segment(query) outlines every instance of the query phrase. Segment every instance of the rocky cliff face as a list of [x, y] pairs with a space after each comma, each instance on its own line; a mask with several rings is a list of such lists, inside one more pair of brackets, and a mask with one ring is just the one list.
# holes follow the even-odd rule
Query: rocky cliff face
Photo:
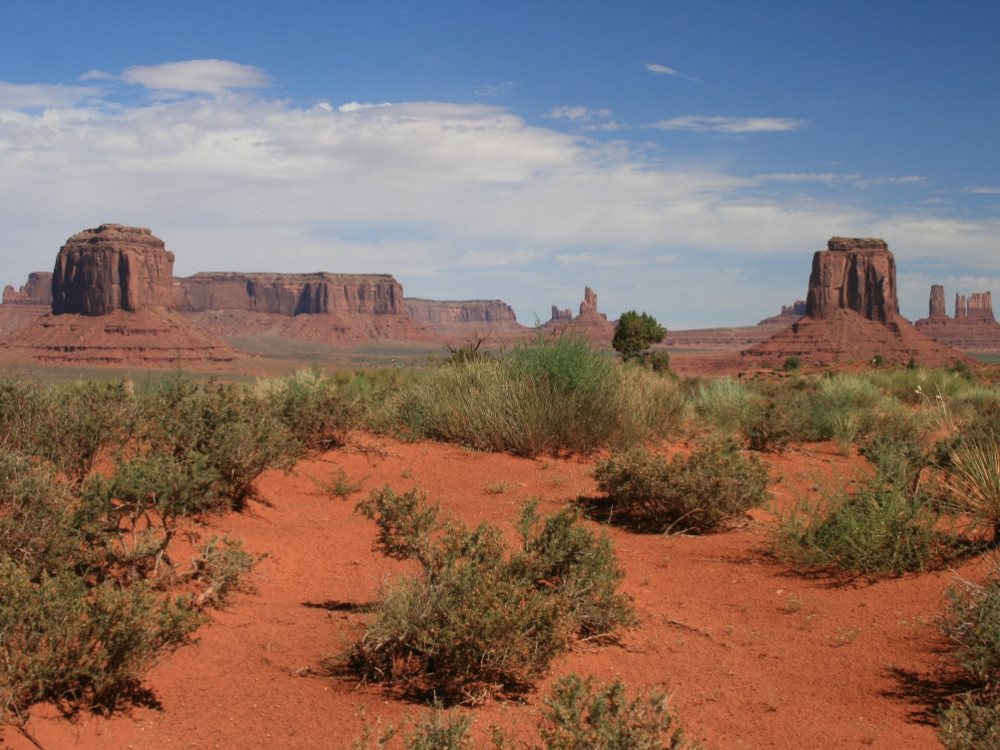
[[194, 313], [212, 310], [235, 310], [291, 316], [303, 315], [346, 314], [405, 316], [402, 287], [390, 274], [374, 274], [370, 275], [319, 273], [308, 274], [224, 273], [199, 273], [190, 277], [175, 279], [176, 304], [183, 313]]
[[886, 323], [899, 312], [895, 278], [895, 261], [884, 240], [869, 238], [847, 238], [835, 237], [828, 240], [827, 251], [819, 251], [814, 254], [806, 305], [806, 314], [814, 320], [833, 316], [840, 309], [851, 309], [866, 319]]
[[552, 305], [552, 318], [542, 327], [551, 332], [556, 333], [566, 329], [571, 329], [582, 333], [594, 342], [609, 345], [614, 334], [615, 325], [609, 322], [605, 314], [598, 312], [596, 292], [589, 287], [585, 287], [584, 297], [579, 306], [580, 314], [574, 318], [570, 309], [560, 310], [556, 305]]
[[172, 310], [175, 306], [172, 283], [174, 255], [165, 249], [163, 241], [153, 236], [150, 229], [103, 223], [99, 228], [85, 230], [69, 238], [57, 255], [52, 281], [52, 314], [105, 315], [117, 310], [132, 312], [154, 307]]

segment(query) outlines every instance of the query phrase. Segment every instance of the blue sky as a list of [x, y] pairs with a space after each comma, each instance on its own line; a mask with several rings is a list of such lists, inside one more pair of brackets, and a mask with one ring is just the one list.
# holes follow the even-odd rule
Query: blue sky
[[23, 285], [29, 271], [51, 269], [57, 250], [71, 234], [107, 221], [150, 227], [176, 255], [177, 276], [203, 271], [388, 272], [415, 298], [506, 300], [525, 324], [547, 319], [551, 305], [575, 308], [589, 285], [611, 319], [628, 309], [647, 310], [671, 329], [754, 323], [805, 295], [812, 253], [834, 235], [883, 237], [896, 257], [902, 314], [924, 317], [931, 283], [944, 283], [947, 295], [1000, 289], [1000, 5], [995, 2], [700, 0], [696, 2], [368, 2], [129, 0], [4, 0], [0, 11], [0, 134], [0, 284]]

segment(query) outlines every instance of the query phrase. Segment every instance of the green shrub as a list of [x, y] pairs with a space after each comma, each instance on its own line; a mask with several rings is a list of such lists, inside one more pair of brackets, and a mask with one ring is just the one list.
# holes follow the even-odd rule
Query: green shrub
[[775, 549], [779, 555], [798, 568], [824, 568], [874, 578], [926, 569], [940, 564], [964, 550], [964, 546], [953, 533], [942, 526], [938, 498], [933, 488], [915, 481], [905, 458], [890, 459], [888, 451], [875, 466], [874, 475], [859, 479], [859, 485], [853, 495], [841, 490], [828, 493], [820, 504], [803, 503], [783, 520], [776, 532]]
[[259, 387], [273, 412], [281, 421], [291, 436], [305, 448], [312, 450], [326, 450], [335, 446], [343, 445], [350, 431], [358, 427], [361, 422], [362, 410], [357, 384], [344, 378], [325, 375], [316, 369], [298, 370], [292, 377], [262, 383]]
[[637, 373], [635, 368], [618, 368], [607, 352], [595, 350], [586, 339], [569, 334], [554, 337], [540, 336], [533, 344], [517, 347], [497, 359], [475, 359], [431, 368], [400, 379], [376, 396], [380, 404], [373, 408], [373, 424], [379, 429], [412, 438], [422, 437], [465, 445], [472, 449], [505, 452], [527, 457], [564, 452], [583, 454], [638, 441], [671, 427], [659, 421], [660, 410], [673, 386], [648, 371]]
[[122, 588], [110, 580], [91, 589], [82, 577], [66, 572], [33, 580], [23, 568], [8, 560], [0, 560], [0, 701], [0, 719], [22, 718], [33, 703], [50, 699], [67, 713], [89, 708], [113, 709], [133, 691], [144, 672], [166, 651], [184, 643], [204, 619], [186, 600], [163, 597], [144, 585]]
[[653, 344], [660, 343], [666, 335], [666, 330], [660, 326], [654, 317], [646, 313], [639, 314], [633, 310], [623, 313], [618, 321], [612, 341], [613, 348], [620, 353], [624, 362], [639, 357]]
[[801, 358], [793, 355], [786, 358], [783, 364], [782, 369], [787, 372], [795, 371], [801, 368]]
[[593, 471], [599, 487], [613, 507], [613, 518], [641, 529], [660, 532], [678, 530], [700, 533], [716, 532], [749, 509], [763, 504], [768, 498], [769, 475], [767, 467], [756, 455], [745, 456], [733, 439], [712, 436], [696, 446], [689, 456], [678, 454], [669, 460], [644, 448], [632, 449], [598, 462]]
[[1000, 695], [996, 692], [1000, 682], [1000, 565], [994, 560], [993, 567], [982, 584], [964, 581], [949, 591], [947, 609], [938, 622], [942, 631], [954, 644], [956, 659], [973, 681], [973, 688], [945, 706], [939, 712], [939, 737], [949, 750], [975, 750], [1000, 746]]
[[693, 402], [695, 413], [711, 427], [721, 432], [733, 434], [739, 431], [750, 393], [744, 384], [729, 377], [724, 377], [705, 381], [698, 381], [693, 398]]
[[375, 608], [375, 618], [348, 654], [348, 664], [365, 679], [399, 684], [412, 694], [433, 695], [449, 702], [479, 702], [494, 694], [524, 692], [575, 636], [601, 636], [632, 616], [626, 598], [615, 591], [623, 575], [618, 568], [606, 537], [596, 537], [578, 525], [570, 509], [546, 518], [538, 517], [532, 504], [525, 507], [518, 522], [521, 548], [510, 550], [499, 528], [485, 523], [472, 530], [441, 518], [416, 489], [399, 497], [387, 487], [359, 503], [357, 510], [378, 523], [378, 548], [392, 557], [417, 560], [423, 569], [419, 576], [402, 578], [383, 591]]
[[598, 686], [591, 678], [584, 680], [575, 674], [570, 674], [556, 682], [546, 700], [540, 728], [540, 735], [546, 750], [589, 750], [594, 747], [604, 750], [678, 750], [699, 747], [687, 740], [674, 710], [670, 708], [665, 694], [657, 692], [629, 699], [623, 683], [619, 680]]
[[138, 437], [151, 454], [172, 455], [178, 470], [189, 475], [193, 483], [204, 486], [203, 496], [207, 506], [220, 502], [234, 509], [242, 508], [253, 495], [253, 482], [263, 471], [273, 468], [289, 468], [301, 448], [264, 399], [236, 386], [222, 384], [212, 380], [200, 386], [182, 373], [172, 378], [153, 384], [143, 396], [144, 414], [144, 429]]

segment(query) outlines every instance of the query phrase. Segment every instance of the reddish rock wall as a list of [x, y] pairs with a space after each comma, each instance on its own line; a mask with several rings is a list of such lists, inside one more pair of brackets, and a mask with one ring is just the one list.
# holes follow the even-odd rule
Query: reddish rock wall
[[224, 273], [200, 273], [175, 280], [176, 304], [182, 312], [193, 313], [215, 310], [235, 310], [293, 316], [305, 314], [353, 314], [405, 316], [402, 287], [390, 274], [342, 274], [320, 273], [308, 274]]
[[968, 294], [955, 294], [955, 316], [950, 318], [944, 310], [944, 288], [940, 285], [932, 285], [928, 318], [917, 320], [914, 325], [925, 334], [940, 342], [966, 351], [985, 352], [1000, 351], [1000, 327], [995, 318], [992, 306], [991, 291]]
[[5, 286], [1, 302], [6, 305], [32, 305], [50, 308], [52, 303], [52, 284], [53, 274], [48, 272], [33, 272], [29, 274], [27, 283], [16, 290], [10, 285]]
[[895, 279], [895, 261], [884, 240], [871, 238], [849, 238], [833, 237], [828, 242], [828, 250], [814, 253], [807, 300], [807, 315], [815, 320], [830, 317], [839, 309], [851, 309], [867, 319], [885, 323], [898, 313], [898, 302]]
[[52, 282], [52, 313], [97, 316], [120, 310], [132, 312], [151, 307], [170, 309], [175, 307], [172, 284], [174, 255], [166, 250], [163, 241], [153, 236], [149, 229], [111, 224], [103, 224], [97, 228], [85, 230], [69, 238], [57, 255]]

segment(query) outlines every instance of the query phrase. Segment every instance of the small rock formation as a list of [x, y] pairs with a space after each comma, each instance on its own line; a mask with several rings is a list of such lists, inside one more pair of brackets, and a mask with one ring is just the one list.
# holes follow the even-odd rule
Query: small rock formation
[[571, 321], [573, 318], [572, 310], [568, 308], [561, 310], [555, 305], [552, 305], [551, 310], [551, 321]]
[[585, 287], [584, 297], [579, 306], [580, 313], [577, 317], [573, 317], [570, 309], [560, 310], [556, 305], [552, 305], [552, 318], [542, 328], [553, 333], [557, 333], [567, 329], [583, 332], [592, 342], [610, 345], [615, 329], [615, 324], [608, 321], [607, 316], [597, 311], [597, 293], [589, 287]]
[[153, 236], [150, 229], [102, 223], [98, 228], [85, 230], [69, 238], [57, 255], [52, 281], [52, 315], [75, 314], [91, 316], [105, 315], [117, 310], [132, 312], [151, 307], [175, 309], [173, 290], [173, 270], [174, 254], [166, 250], [163, 241]]
[[52, 274], [48, 272], [31, 272], [26, 284], [15, 290], [13, 286], [8, 285], [4, 288], [0, 310], [0, 336], [5, 336], [25, 326], [34, 320], [51, 312], [52, 300]]
[[967, 351], [987, 352], [1000, 350], [1000, 327], [995, 318], [992, 306], [991, 291], [968, 294], [956, 294], [954, 317], [949, 317], [945, 310], [945, 294], [943, 285], [932, 285], [929, 304], [929, 317], [915, 321], [916, 328], [937, 341], [944, 344]]
[[[29, 322], [4, 339], [0, 348], [25, 352], [36, 361], [56, 364], [161, 367], [191, 366], [212, 369], [229, 364], [240, 355], [235, 349], [217, 340], [187, 321], [175, 309], [172, 278], [174, 256], [149, 229], [110, 224], [75, 234], [59, 250], [51, 280], [51, 312]], [[29, 295], [37, 299], [42, 294], [35, 288]], [[39, 275], [35, 280], [36, 287], [43, 278]]]
[[10, 285], [5, 286], [1, 302], [5, 305], [22, 305], [43, 306], [51, 309], [52, 299], [52, 282], [53, 274], [48, 272], [33, 272], [29, 274], [27, 283], [16, 290]]
[[806, 365], [821, 366], [848, 361], [868, 361], [879, 355], [884, 361], [903, 364], [913, 361], [926, 366], [950, 365], [957, 361], [972, 362], [964, 353], [943, 345], [924, 335], [898, 314], [895, 260], [882, 239], [833, 237], [825, 250], [814, 253], [806, 304], [806, 315], [759, 344], [740, 352], [744, 362], [765, 366], [780, 366], [788, 356], [797, 356]]

